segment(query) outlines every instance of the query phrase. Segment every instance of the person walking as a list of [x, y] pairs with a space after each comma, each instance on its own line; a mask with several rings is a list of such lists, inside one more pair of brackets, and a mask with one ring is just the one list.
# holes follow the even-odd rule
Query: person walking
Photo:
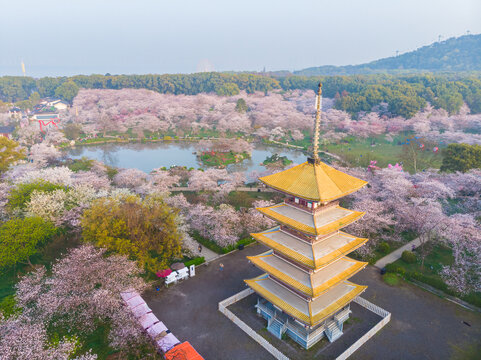
[[203, 245], [199, 244], [198, 249], [199, 253], [203, 252], [202, 251], [202, 246]]
[[219, 270], [222, 271], [223, 271], [224, 267], [223, 263], [220, 263], [219, 266]]

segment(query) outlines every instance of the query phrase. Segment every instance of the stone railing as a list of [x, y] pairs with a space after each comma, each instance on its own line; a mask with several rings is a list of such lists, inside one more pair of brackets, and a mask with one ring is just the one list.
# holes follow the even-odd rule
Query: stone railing
[[370, 302], [363, 298], [359, 297], [353, 301], [361, 306], [383, 318], [380, 321], [366, 333], [340, 355], [335, 360], [342, 360], [346, 359], [350, 356], [366, 342], [380, 330], [390, 321], [391, 317], [391, 313]]
[[248, 288], [222, 301], [218, 305], [219, 311], [222, 313], [233, 322], [241, 329], [275, 358], [279, 360], [289, 360], [289, 358], [284, 355], [276, 348], [241, 320], [229, 310], [226, 308], [230, 305], [250, 295], [254, 292], [251, 288]]
[[[254, 292], [250, 287], [222, 301], [218, 305], [218, 310], [233, 322], [255, 341], [277, 359], [284, 360], [290, 360], [287, 356], [282, 353], [270, 343], [251, 328], [234, 314], [227, 307], [237, 302], [254, 293]], [[383, 319], [380, 321], [353, 344], [340, 355], [335, 360], [345, 360], [350, 356], [381, 329], [391, 320], [391, 313], [372, 303], [363, 298], [359, 297], [352, 301], [381, 317]], [[288, 328], [291, 324], [287, 324]], [[323, 327], [321, 331], [325, 331]]]

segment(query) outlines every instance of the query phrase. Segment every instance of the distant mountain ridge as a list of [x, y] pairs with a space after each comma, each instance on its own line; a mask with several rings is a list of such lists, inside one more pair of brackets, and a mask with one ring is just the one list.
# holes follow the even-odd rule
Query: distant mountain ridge
[[294, 75], [310, 76], [327, 75], [352, 75], [357, 74], [396, 73], [419, 72], [425, 71], [434, 72], [477, 71], [481, 71], [481, 34], [476, 34], [450, 38], [444, 41], [434, 43], [400, 55], [381, 59], [364, 64], [343, 66], [337, 66], [329, 65], [317, 67], [313, 67], [293, 72]]

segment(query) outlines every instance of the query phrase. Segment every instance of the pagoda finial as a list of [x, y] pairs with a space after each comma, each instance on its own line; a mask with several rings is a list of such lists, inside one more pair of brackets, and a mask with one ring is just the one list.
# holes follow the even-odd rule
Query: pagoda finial
[[319, 82], [318, 89], [318, 93], [316, 99], [316, 114], [314, 130], [313, 141], [313, 158], [316, 163], [319, 163], [320, 161], [318, 153], [319, 153], [319, 142], [320, 128], [320, 124], [322, 108], [322, 84], [323, 83]]

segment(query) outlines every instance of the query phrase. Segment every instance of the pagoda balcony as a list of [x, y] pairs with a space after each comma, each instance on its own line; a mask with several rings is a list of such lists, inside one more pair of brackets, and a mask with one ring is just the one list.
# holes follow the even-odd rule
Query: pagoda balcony
[[262, 254], [255, 256], [246, 257], [257, 267], [267, 273], [272, 279], [282, 283], [284, 286], [305, 298], [314, 298], [319, 296], [330, 288], [349, 278], [367, 266], [368, 262], [362, 262], [351, 259], [347, 257], [343, 257], [321, 269], [317, 271], [307, 270], [297, 264], [288, 261], [282, 256], [272, 250], [270, 250]]
[[320, 211], [325, 210], [331, 207], [339, 205], [339, 201], [332, 201], [324, 205], [314, 202], [307, 201], [303, 199], [292, 197], [287, 197], [284, 201], [285, 204], [292, 206], [304, 211], [314, 214]]
[[363, 216], [364, 212], [355, 211], [343, 208], [336, 204], [335, 205], [313, 213], [302, 210], [289, 204], [282, 203], [266, 207], [257, 208], [261, 213], [281, 224], [308, 235], [314, 235], [318, 240], [318, 236], [323, 236], [331, 234], [357, 220]]
[[346, 255], [363, 245], [368, 239], [358, 238], [343, 232], [339, 232], [327, 237], [321, 241], [311, 244], [280, 230], [273, 230], [271, 231], [250, 234], [251, 236], [276, 252], [288, 257], [296, 263], [310, 268], [316, 270], [328, 265], [332, 262]]
[[243, 281], [262, 297], [292, 317], [309, 326], [315, 326], [330, 318], [335, 315], [363, 292], [368, 286], [362, 286], [346, 281], [337, 284], [313, 300], [307, 300], [275, 281], [266, 274], [263, 274], [255, 278]]

